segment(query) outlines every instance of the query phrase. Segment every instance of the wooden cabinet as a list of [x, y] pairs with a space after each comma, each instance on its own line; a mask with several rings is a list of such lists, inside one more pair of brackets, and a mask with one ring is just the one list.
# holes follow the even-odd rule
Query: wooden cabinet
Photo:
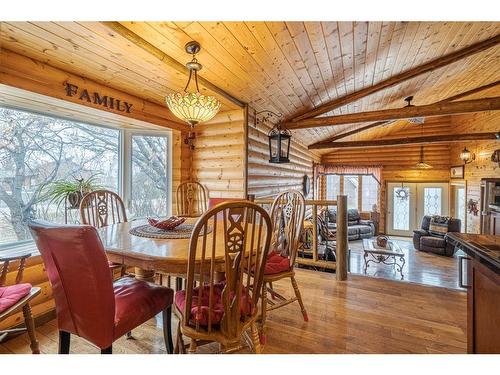
[[469, 283], [468, 287], [467, 306], [467, 330], [468, 342], [467, 347], [468, 353], [500, 353], [500, 276], [482, 263], [473, 258], [468, 261], [468, 275], [467, 279]]

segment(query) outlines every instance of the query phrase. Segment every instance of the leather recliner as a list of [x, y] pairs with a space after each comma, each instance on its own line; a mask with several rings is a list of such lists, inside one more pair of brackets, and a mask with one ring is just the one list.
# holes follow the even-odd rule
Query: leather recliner
[[[448, 242], [445, 234], [441, 235], [434, 234], [429, 231], [432, 217], [430, 216], [424, 216], [422, 220], [421, 229], [415, 230], [414, 229], [413, 242], [415, 249], [422, 251], [434, 253], [436, 254], [450, 257], [454, 255], [455, 251], [455, 246]], [[458, 219], [451, 218], [448, 223], [448, 232], [460, 232], [461, 228], [461, 221]]]

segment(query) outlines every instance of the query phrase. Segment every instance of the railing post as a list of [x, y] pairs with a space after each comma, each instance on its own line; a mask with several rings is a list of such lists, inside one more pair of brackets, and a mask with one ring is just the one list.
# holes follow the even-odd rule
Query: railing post
[[347, 254], [348, 248], [347, 215], [347, 195], [337, 195], [337, 216], [336, 220], [337, 224], [336, 239], [336, 277], [337, 281], [343, 281], [347, 279], [347, 268], [348, 256]]
[[313, 260], [315, 263], [318, 259], [318, 245], [317, 241], [318, 237], [317, 226], [317, 206], [316, 204], [312, 204], [312, 220], [313, 224], [312, 233], [312, 242], [313, 256]]

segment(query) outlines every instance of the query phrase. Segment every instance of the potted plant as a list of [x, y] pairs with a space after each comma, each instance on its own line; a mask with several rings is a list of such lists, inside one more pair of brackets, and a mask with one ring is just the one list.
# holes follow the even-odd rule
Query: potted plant
[[49, 193], [52, 202], [55, 202], [59, 205], [66, 200], [69, 204], [68, 208], [78, 208], [84, 195], [100, 187], [96, 183], [96, 175], [92, 175], [86, 179], [82, 177], [78, 178], [74, 177], [72, 181], [62, 180], [56, 181], [53, 183]]

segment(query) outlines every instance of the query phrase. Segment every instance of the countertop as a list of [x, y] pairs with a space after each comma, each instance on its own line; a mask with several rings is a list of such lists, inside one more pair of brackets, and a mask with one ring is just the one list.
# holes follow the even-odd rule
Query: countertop
[[500, 274], [500, 236], [490, 235], [456, 233], [452, 232], [447, 234], [448, 241], [466, 253], [470, 257], [475, 259], [489, 268], [498, 274]]

